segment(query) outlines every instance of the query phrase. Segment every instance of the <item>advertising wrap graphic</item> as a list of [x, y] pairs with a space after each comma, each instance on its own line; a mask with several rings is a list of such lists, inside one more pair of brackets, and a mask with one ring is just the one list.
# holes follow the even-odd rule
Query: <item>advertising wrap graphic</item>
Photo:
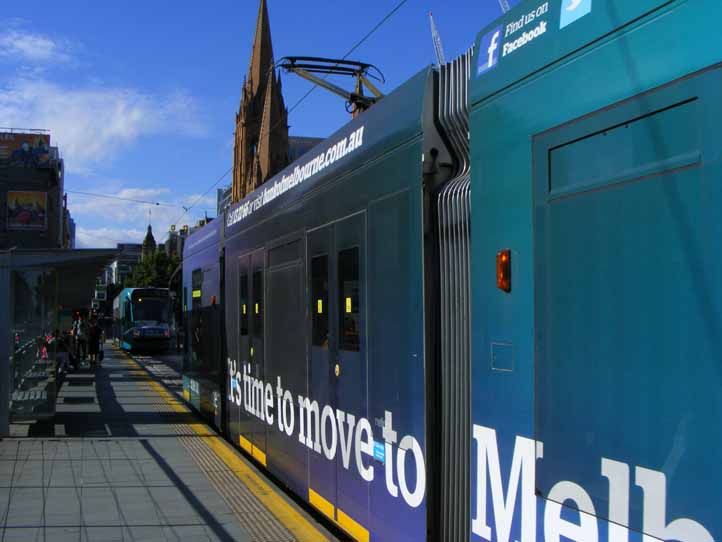
[[8, 191], [7, 196], [7, 228], [11, 230], [45, 230], [47, 227], [47, 196], [46, 192], [25, 191]]
[[18, 167], [46, 167], [50, 165], [50, 136], [45, 134], [5, 133], [0, 133], [0, 164]]
[[[535, 472], [537, 462], [544, 460], [544, 446], [542, 442], [516, 436], [510, 471], [502, 472], [496, 429], [474, 425], [473, 436], [476, 458], [476, 509], [473, 513], [472, 532], [482, 539], [506, 542], [516, 539], [510, 535], [515, 518], [520, 521], [521, 542], [558, 542], [565, 540], [592, 542], [630, 542], [630, 498], [641, 498], [643, 542], [653, 542], [657, 540], [674, 540], [680, 542], [715, 542], [706, 528], [696, 521], [686, 518], [670, 519], [667, 504], [667, 476], [661, 472], [602, 457], [599, 466], [600, 476], [609, 483], [608, 510], [596, 509], [589, 493], [580, 484], [564, 480], [557, 482], [544, 497], [543, 522], [543, 538], [538, 537], [537, 498], [535, 494]], [[609, 521], [607, 539], [602, 541], [599, 536], [599, 522]], [[562, 512], [569, 507], [579, 511], [573, 522]], [[488, 516], [491, 510], [493, 519]]]
[[[355, 469], [363, 481], [370, 482], [378, 475], [385, 479], [387, 491], [394, 497], [401, 496], [408, 506], [416, 508], [423, 502], [426, 489], [426, 472], [422, 447], [412, 435], [400, 435], [393, 427], [393, 413], [386, 410], [381, 435], [375, 434], [373, 424], [366, 418], [357, 419], [354, 415], [318, 402], [302, 395], [294, 395], [290, 390], [284, 389], [280, 376], [276, 380], [275, 386], [250, 375], [250, 365], [242, 365], [239, 372], [237, 363], [229, 358], [229, 400], [244, 409], [247, 413], [292, 438], [298, 438], [299, 443], [318, 455], [322, 455], [331, 462], [340, 454], [344, 470]], [[407, 464], [414, 466], [416, 483], [412, 486], [406, 478]], [[373, 459], [383, 463], [382, 473], [377, 474]], [[375, 441], [380, 436], [384, 442]]]

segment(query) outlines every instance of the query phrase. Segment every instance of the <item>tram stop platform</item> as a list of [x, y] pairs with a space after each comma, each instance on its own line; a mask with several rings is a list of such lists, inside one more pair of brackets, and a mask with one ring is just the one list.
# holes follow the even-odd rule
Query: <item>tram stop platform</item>
[[169, 364], [138, 361], [107, 345], [102, 367], [69, 373], [59, 392], [55, 417], [30, 424], [12, 424], [11, 437], [0, 440], [0, 539], [5, 542], [18, 541], [104, 541], [339, 542], [326, 529], [262, 475], [254, 466], [191, 412], [175, 394], [179, 376]]

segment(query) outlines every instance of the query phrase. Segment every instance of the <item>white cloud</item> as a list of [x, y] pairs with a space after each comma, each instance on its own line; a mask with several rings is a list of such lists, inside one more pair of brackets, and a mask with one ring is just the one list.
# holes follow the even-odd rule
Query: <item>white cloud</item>
[[64, 63], [71, 60], [71, 48], [68, 42], [55, 40], [50, 37], [14, 28], [10, 28], [0, 34], [0, 57], [14, 62], [28, 62], [33, 64]]
[[19, 78], [0, 88], [0, 117], [5, 125], [48, 129], [51, 133], [51, 142], [58, 145], [65, 159], [67, 171], [90, 172], [99, 164], [108, 162], [118, 155], [123, 149], [141, 136], [163, 134], [183, 134], [193, 136], [205, 135], [206, 131], [193, 98], [184, 92], [178, 91], [166, 96], [157, 96], [141, 92], [135, 89], [94, 86], [74, 88], [61, 86], [41, 78]]
[[[149, 218], [148, 211], [151, 210], [151, 222], [155, 239], [159, 243], [164, 242], [171, 225], [178, 221], [178, 227], [187, 224], [191, 225], [204, 216], [204, 211], [208, 211], [208, 216], [215, 216], [216, 199], [215, 194], [203, 196], [200, 200], [198, 194], [174, 194], [167, 188], [118, 188], [101, 191], [123, 199], [104, 198], [72, 193], [68, 193], [68, 207], [77, 225], [76, 234], [76, 243], [79, 248], [111, 247], [123, 242], [141, 242], [145, 236]], [[155, 205], [126, 200], [136, 200], [162, 203]], [[112, 186], [117, 183], [101, 181], [100, 186]], [[194, 208], [184, 215], [184, 208], [194, 204]], [[99, 227], [87, 227], [89, 223]]]
[[86, 228], [78, 226], [76, 229], [76, 248], [114, 248], [119, 243], [141, 243], [145, 235], [145, 231], [132, 229], [116, 228]]
[[164, 96], [145, 93], [133, 88], [116, 88], [97, 84], [81, 87], [62, 86], [39, 77], [15, 79], [0, 89], [0, 115], [3, 125], [49, 129], [51, 133], [51, 142], [58, 145], [65, 159], [67, 171], [89, 173], [98, 165], [113, 159], [128, 145], [143, 136], [165, 134], [197, 136], [204, 136], [207, 130], [201, 119], [194, 99], [180, 90]]
[[[109, 247], [121, 242], [140, 242], [145, 235], [148, 222], [148, 208], [152, 209], [153, 229], [157, 242], [164, 241], [171, 223], [194, 224], [207, 209], [209, 215], [215, 215], [216, 202], [215, 191], [199, 199], [199, 194], [183, 194], [160, 187], [158, 183], [128, 183], [99, 178], [100, 171], [141, 138], [165, 135], [199, 137], [207, 135], [207, 127], [200, 114], [196, 100], [185, 91], [155, 92], [127, 86], [109, 85], [101, 79], [84, 78], [79, 82], [67, 83], [53, 78], [53, 67], [60, 64], [63, 70], [80, 65], [79, 53], [83, 50], [81, 44], [28, 31], [29, 22], [22, 20], [4, 20], [0, 26], [0, 66], [10, 69], [0, 69], [0, 125], [5, 126], [47, 129], [51, 131], [51, 144], [60, 148], [67, 171], [94, 181], [94, 187], [85, 190], [132, 200], [160, 201], [168, 205], [157, 206], [130, 201], [92, 197], [69, 193], [69, 207], [77, 225], [76, 238], [78, 247]], [[194, 209], [179, 220], [184, 208], [194, 204]], [[69, 182], [74, 176], [68, 175], [65, 188], [72, 190], [74, 183]], [[143, 185], [151, 188], [137, 188]]]

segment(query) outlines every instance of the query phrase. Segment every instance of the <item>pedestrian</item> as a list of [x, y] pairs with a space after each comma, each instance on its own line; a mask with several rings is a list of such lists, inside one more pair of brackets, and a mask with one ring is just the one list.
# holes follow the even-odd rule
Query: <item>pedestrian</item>
[[58, 374], [58, 377], [70, 371], [70, 367], [73, 365], [69, 346], [66, 337], [58, 335], [56, 342], [56, 364], [57, 362], [56, 370]]
[[99, 350], [100, 352], [100, 346], [102, 331], [96, 320], [92, 320], [88, 330], [88, 353], [90, 360], [91, 367], [95, 367], [97, 365]]
[[87, 358], [88, 343], [89, 327], [85, 319], [80, 315], [77, 328], [76, 336], [78, 343], [78, 355], [80, 360], [86, 360]]
[[69, 365], [71, 366], [73, 371], [77, 370], [79, 366], [79, 360], [77, 354], [77, 350], [74, 346], [74, 330], [65, 334], [64, 340], [66, 349], [67, 348]]
[[79, 317], [76, 315], [73, 321], [71, 332], [71, 342], [72, 350], [76, 359], [79, 359], [79, 353], [80, 355], [79, 349], [80, 345], [79, 344], [78, 337]]

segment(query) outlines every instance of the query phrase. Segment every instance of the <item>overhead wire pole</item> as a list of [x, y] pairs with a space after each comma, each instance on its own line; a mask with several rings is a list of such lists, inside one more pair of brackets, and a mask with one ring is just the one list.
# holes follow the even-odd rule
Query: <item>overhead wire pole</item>
[[433, 16], [431, 11], [429, 11], [429, 16], [431, 28], [432, 38], [437, 59], [438, 65], [440, 66], [446, 63], [441, 38], [436, 26]]

